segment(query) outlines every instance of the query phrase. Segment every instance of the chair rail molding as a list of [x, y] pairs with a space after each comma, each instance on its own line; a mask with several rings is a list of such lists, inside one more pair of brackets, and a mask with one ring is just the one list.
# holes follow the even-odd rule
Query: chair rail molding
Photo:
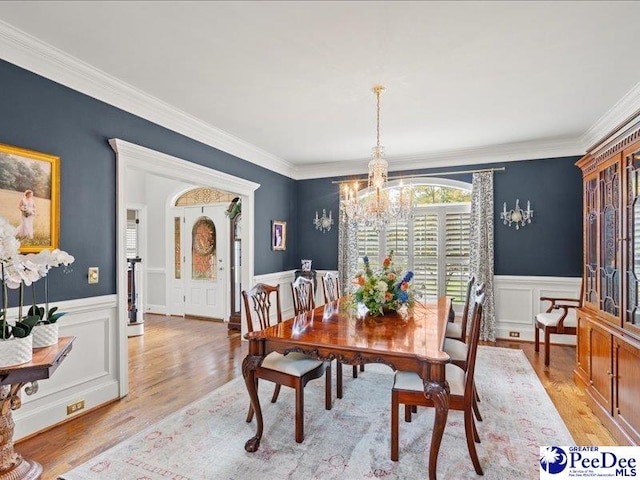
[[[554, 277], [532, 276], [504, 276], [496, 275], [494, 281], [496, 311], [497, 333], [497, 338], [514, 340], [509, 336], [509, 332], [519, 332], [518, 340], [533, 341], [534, 335], [535, 315], [545, 311], [548, 307], [548, 302], [540, 302], [540, 297], [548, 296], [578, 298], [580, 293], [581, 277]], [[575, 344], [575, 337], [564, 335], [551, 335], [552, 343]]]

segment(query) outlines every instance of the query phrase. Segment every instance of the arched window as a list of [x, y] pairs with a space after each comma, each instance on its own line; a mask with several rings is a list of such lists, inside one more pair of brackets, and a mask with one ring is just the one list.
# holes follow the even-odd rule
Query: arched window
[[445, 179], [433, 179], [418, 184], [414, 182], [414, 193], [416, 205], [412, 219], [389, 222], [379, 233], [372, 227], [367, 227], [363, 224], [358, 224], [358, 252], [360, 259], [365, 255], [369, 257], [373, 269], [378, 268], [385, 255], [393, 250], [393, 258], [398, 269], [405, 269], [414, 271], [414, 289], [419, 297], [447, 295], [464, 300], [469, 273], [469, 249], [471, 184]]

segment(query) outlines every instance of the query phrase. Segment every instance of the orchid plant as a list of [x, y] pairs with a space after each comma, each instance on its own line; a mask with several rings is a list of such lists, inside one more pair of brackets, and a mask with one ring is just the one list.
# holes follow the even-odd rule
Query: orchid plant
[[[58, 249], [52, 250], [43, 250], [36, 254], [19, 255], [20, 242], [16, 237], [16, 229], [0, 216], [0, 253], [2, 297], [2, 310], [0, 310], [0, 340], [5, 340], [11, 337], [21, 338], [29, 335], [36, 324], [45, 324], [54, 323], [66, 313], [56, 311], [57, 307], [49, 309], [48, 294], [48, 279], [47, 274], [50, 269], [62, 265], [67, 266], [74, 262], [74, 257], [66, 252]], [[8, 304], [8, 288], [19, 290], [18, 319], [14, 325], [10, 325], [7, 318]], [[39, 307], [36, 302], [35, 283], [42, 278], [45, 282], [45, 307]], [[32, 304], [24, 318], [22, 312], [24, 288], [32, 286]]]

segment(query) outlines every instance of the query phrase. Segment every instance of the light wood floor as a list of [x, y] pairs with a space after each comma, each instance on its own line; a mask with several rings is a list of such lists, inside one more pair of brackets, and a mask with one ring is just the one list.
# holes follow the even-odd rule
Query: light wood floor
[[[130, 372], [130, 394], [123, 399], [104, 406], [17, 444], [15, 449], [24, 456], [39, 461], [44, 467], [43, 480], [55, 479], [59, 475], [86, 461], [199, 398], [241, 374], [241, 365], [246, 352], [246, 345], [237, 334], [228, 337], [225, 325], [220, 323], [154, 315], [145, 315], [145, 336], [129, 338]], [[614, 441], [585, 404], [583, 395], [573, 383], [572, 372], [575, 359], [574, 347], [552, 346], [551, 367], [544, 367], [542, 357], [533, 353], [533, 344], [527, 343], [500, 341], [497, 346], [522, 349], [526, 354], [573, 436], [577, 445], [614, 445]], [[175, 348], [175, 341], [181, 341], [181, 348]]]

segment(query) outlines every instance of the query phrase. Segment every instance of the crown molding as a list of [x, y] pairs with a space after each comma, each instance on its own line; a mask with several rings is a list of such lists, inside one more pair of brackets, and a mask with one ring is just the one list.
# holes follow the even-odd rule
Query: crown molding
[[[366, 173], [368, 160], [359, 160], [297, 166], [219, 129], [144, 92], [0, 20], [0, 58], [63, 85], [193, 139], [252, 163], [296, 180], [361, 174]], [[611, 132], [614, 128], [640, 110], [640, 83], [638, 83], [580, 137], [507, 144], [485, 147], [419, 154], [408, 157], [388, 157], [393, 171], [485, 163], [508, 162], [526, 159], [581, 155], [591, 146]]]
[[[401, 171], [471, 165], [510, 162], [531, 159], [564, 157], [584, 154], [585, 150], [580, 137], [564, 137], [552, 139], [496, 145], [484, 147], [429, 153], [408, 156], [388, 157], [390, 171]], [[353, 162], [349, 161], [314, 164], [296, 168], [293, 178], [297, 180], [367, 174], [368, 160], [358, 160]]]
[[584, 133], [581, 140], [586, 150], [591, 148], [632, 116], [640, 112], [640, 81], [617, 102]]
[[293, 165], [286, 161], [215, 127], [88, 64], [0, 20], [0, 58], [70, 88], [205, 144], [260, 166], [290, 177], [294, 169]]

